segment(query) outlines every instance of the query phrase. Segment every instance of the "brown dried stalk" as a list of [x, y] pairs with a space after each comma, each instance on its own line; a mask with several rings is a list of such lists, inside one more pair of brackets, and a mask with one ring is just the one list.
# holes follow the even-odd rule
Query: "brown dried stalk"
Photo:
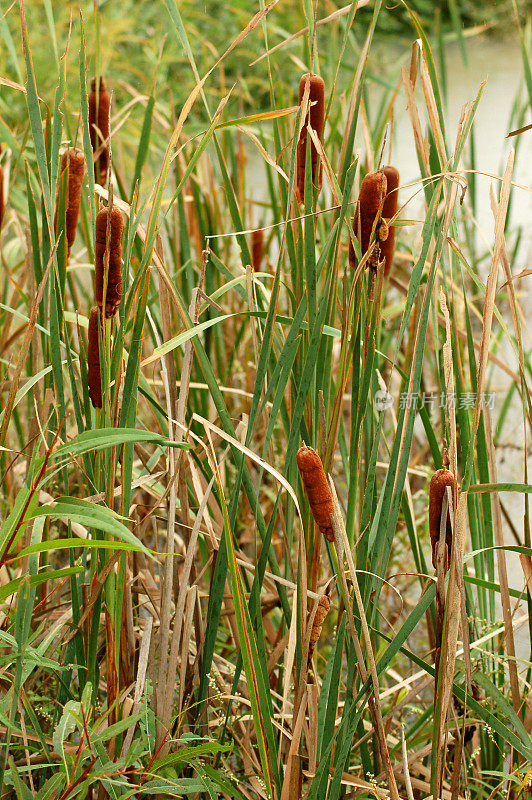
[[318, 527], [328, 541], [333, 542], [334, 538], [331, 518], [334, 513], [334, 507], [331, 493], [320, 457], [314, 449], [303, 445], [296, 454], [297, 463], [313, 516]]
[[110, 97], [104, 78], [100, 77], [99, 92], [96, 91], [96, 78], [91, 79], [91, 91], [88, 98], [89, 116], [89, 131], [92, 149], [94, 154], [98, 153], [94, 163], [95, 179], [102, 186], [106, 184], [109, 164], [109, 123]]
[[[309, 81], [309, 98], [310, 108], [307, 112], [303, 126], [301, 130], [297, 146], [296, 171], [296, 190], [298, 202], [303, 203], [304, 199], [308, 125], [316, 132], [317, 137], [321, 140], [323, 131], [325, 115], [324, 80], [319, 76], [308, 73], [301, 77], [299, 85], [299, 104], [303, 101], [307, 81]], [[319, 194], [322, 183], [322, 166], [318, 164], [318, 154], [315, 144], [311, 142], [310, 148], [312, 181]]]
[[[65, 230], [69, 253], [75, 239], [80, 207], [81, 194], [81, 190], [84, 177], [86, 164], [84, 155], [82, 151], [74, 148], [69, 148], [64, 152], [61, 161], [60, 176], [68, 169], [68, 181], [65, 216]], [[57, 234], [57, 221], [58, 213], [60, 184], [58, 183], [55, 214], [54, 221], [54, 229]]]
[[[105, 289], [105, 317], [110, 318], [114, 315], [120, 304], [122, 297], [121, 255], [122, 251], [121, 241], [123, 225], [122, 214], [118, 208], [113, 207], [110, 212], [108, 208], [101, 209], [96, 218], [95, 253], [95, 293], [97, 305], [102, 309]], [[109, 244], [107, 249], [107, 240], [108, 224], [109, 226]]]
[[100, 315], [98, 307], [94, 306], [91, 310], [89, 317], [87, 355], [87, 378], [89, 397], [94, 408], [102, 409], [102, 398], [101, 375], [100, 362], [99, 339]]

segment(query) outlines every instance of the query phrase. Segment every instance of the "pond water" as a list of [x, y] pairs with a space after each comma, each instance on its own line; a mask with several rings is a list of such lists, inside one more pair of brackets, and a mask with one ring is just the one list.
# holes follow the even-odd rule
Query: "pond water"
[[[458, 44], [448, 44], [446, 51], [447, 95], [445, 112], [447, 140], [451, 147], [454, 142], [463, 105], [475, 99], [481, 83], [485, 80], [486, 84], [475, 118], [474, 132], [476, 149], [476, 168], [481, 173], [502, 175], [511, 147], [518, 145], [513, 180], [532, 187], [532, 130], [517, 138], [505, 139], [511, 129], [510, 116], [515, 99], [523, 84], [523, 66], [518, 38], [495, 39], [484, 35], [467, 40], [468, 67], [464, 65]], [[401, 178], [404, 183], [417, 179], [419, 172], [409, 118], [405, 106], [403, 114], [398, 117], [394, 142], [394, 158], [401, 166]], [[493, 242], [493, 216], [490, 208], [489, 191], [491, 177], [477, 175], [477, 207], [478, 221], [488, 243]], [[516, 189], [511, 215], [512, 225], [527, 225], [532, 213], [532, 193]], [[512, 272], [518, 272], [531, 257], [532, 231], [528, 224], [528, 233], [521, 246], [519, 263], [512, 265]]]

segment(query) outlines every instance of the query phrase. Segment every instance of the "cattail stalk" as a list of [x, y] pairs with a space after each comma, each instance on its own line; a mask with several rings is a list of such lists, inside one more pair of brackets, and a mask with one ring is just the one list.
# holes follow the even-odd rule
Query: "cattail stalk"
[[109, 164], [109, 154], [110, 150], [109, 141], [109, 123], [110, 97], [104, 78], [100, 77], [99, 92], [96, 91], [96, 78], [91, 79], [91, 91], [88, 98], [89, 116], [89, 131], [91, 144], [93, 152], [96, 157], [94, 166], [95, 174], [95, 180], [102, 186], [106, 184]]
[[87, 378], [89, 397], [94, 408], [98, 409], [102, 409], [102, 395], [99, 340], [100, 316], [99, 308], [95, 306], [91, 310], [89, 317], [87, 355]]
[[[69, 254], [75, 238], [80, 209], [81, 191], [83, 181], [85, 173], [85, 157], [81, 150], [70, 148], [63, 153], [61, 161], [60, 176], [68, 169], [68, 179], [65, 218], [65, 231]], [[57, 222], [59, 206], [59, 201], [60, 183], [58, 182], [54, 223], [54, 228], [57, 234]]]
[[[383, 170], [387, 184], [387, 191], [383, 205], [382, 216], [388, 221], [396, 215], [398, 208], [398, 200], [399, 172], [394, 166], [386, 166]], [[392, 266], [395, 249], [395, 241], [396, 231], [394, 225], [388, 227], [388, 234], [386, 239], [381, 243], [380, 248], [381, 258], [385, 263], [384, 271], [385, 275], [389, 274]]]
[[[362, 182], [359, 197], [356, 205], [353, 231], [360, 244], [362, 257], [366, 254], [373, 240], [377, 240], [380, 245], [388, 237], [388, 227], [382, 218], [382, 209], [387, 190], [387, 180], [383, 172], [367, 173]], [[349, 246], [349, 262], [352, 268], [357, 268], [357, 259], [354, 247], [350, 239]], [[379, 262], [379, 249], [367, 260], [370, 267], [376, 268]]]
[[[4, 189], [4, 170], [2, 165], [0, 165], [0, 230], [1, 228], [5, 210]], [[0, 155], [2, 151], [1, 144], [0, 147]]]
[[1, 228], [3, 220], [5, 210], [4, 193], [4, 174], [3, 167], [4, 166], [0, 165], [0, 228]]
[[442, 518], [444, 499], [447, 494], [447, 487], [451, 487], [452, 507], [456, 510], [457, 496], [457, 483], [454, 474], [445, 467], [435, 472], [431, 479], [429, 491], [429, 527], [432, 549], [432, 562], [437, 571], [436, 596], [436, 614], [434, 660], [434, 700], [435, 706], [437, 701], [438, 687], [446, 603], [444, 578], [450, 566], [450, 559], [452, 544], [452, 529], [449, 508], [446, 512], [445, 529], [445, 537], [442, 569], [438, 569], [438, 557], [441, 557], [439, 550], [442, 527]]
[[105, 295], [105, 318], [113, 317], [121, 303], [122, 295], [121, 255], [122, 251], [121, 241], [123, 225], [122, 213], [114, 206], [111, 210], [104, 208], [99, 212], [96, 218], [95, 257], [95, 292], [97, 305], [102, 309]]
[[[437, 565], [437, 557], [439, 540], [443, 500], [448, 485], [451, 488], [453, 509], [456, 509], [457, 495], [457, 483], [456, 478], [451, 471], [444, 467], [434, 473], [431, 479], [429, 491], [429, 527], [432, 550], [432, 562], [435, 569]], [[452, 529], [449, 511], [447, 511], [445, 544], [444, 572], [448, 571], [450, 564], [450, 557], [452, 542]]]
[[312, 447], [304, 446], [297, 451], [296, 458], [302, 481], [306, 491], [310, 507], [317, 526], [328, 541], [334, 542], [334, 535], [331, 518], [334, 513], [334, 508], [332, 496], [321, 460], [317, 452]]
[[[309, 98], [310, 108], [306, 114], [304, 124], [301, 130], [297, 146], [296, 167], [296, 193], [299, 204], [304, 202], [305, 180], [307, 148], [308, 124], [315, 132], [321, 142], [323, 132], [325, 116], [324, 80], [319, 76], [308, 73], [301, 77], [299, 85], [299, 101], [301, 105], [304, 95], [307, 82], [309, 80]], [[310, 148], [312, 183], [319, 193], [322, 183], [322, 165], [318, 165], [318, 152], [315, 145], [311, 140]]]

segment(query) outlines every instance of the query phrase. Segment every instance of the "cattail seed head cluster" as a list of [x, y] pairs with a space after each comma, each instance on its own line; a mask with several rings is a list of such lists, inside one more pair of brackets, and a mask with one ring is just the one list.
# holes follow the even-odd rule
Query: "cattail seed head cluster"
[[[378, 240], [380, 247], [388, 235], [388, 227], [382, 218], [383, 203], [387, 193], [387, 179], [384, 173], [380, 171], [373, 173], [368, 173], [364, 178], [361, 185], [359, 196], [355, 210], [355, 216], [353, 224], [353, 231], [360, 243], [362, 257], [367, 252], [372, 241], [372, 236]], [[350, 240], [349, 245], [349, 262], [352, 268], [356, 268], [357, 264], [356, 252]], [[377, 258], [371, 257], [372, 266], [376, 266]]]
[[[122, 213], [114, 206], [111, 210], [104, 208], [99, 212], [96, 218], [95, 251], [95, 292], [97, 305], [102, 309], [105, 287], [105, 317], [110, 318], [114, 315], [120, 304], [122, 297], [122, 284], [121, 261], [122, 248], [121, 241], [123, 225]], [[109, 246], [107, 250], [107, 238], [108, 224], [110, 229]]]
[[100, 312], [97, 306], [91, 309], [89, 317], [87, 355], [87, 378], [89, 397], [94, 408], [102, 409], [102, 393], [99, 342]]
[[[317, 75], [307, 73], [301, 77], [299, 85], [299, 104], [303, 99], [307, 82], [309, 82], [309, 101], [310, 107], [306, 114], [304, 124], [301, 130], [297, 146], [296, 167], [296, 190], [298, 202], [303, 204], [304, 200], [306, 163], [307, 150], [308, 124], [315, 132], [321, 142], [325, 118], [325, 88], [323, 79]], [[322, 165], [318, 165], [318, 152], [315, 145], [311, 140], [310, 148], [312, 183], [319, 193], [322, 183]]]
[[109, 163], [109, 134], [110, 130], [109, 125], [110, 96], [104, 78], [100, 77], [99, 92], [96, 91], [96, 78], [91, 79], [91, 91], [88, 98], [89, 124], [89, 132], [92, 149], [94, 154], [99, 153], [95, 160], [95, 180], [101, 185], [106, 185]]
[[334, 512], [333, 498], [321, 460], [317, 452], [312, 447], [304, 446], [297, 451], [296, 459], [299, 470], [313, 516], [318, 527], [328, 541], [334, 542], [334, 535], [331, 518]]
[[[398, 200], [399, 172], [394, 166], [385, 166], [383, 170], [387, 185], [387, 191], [383, 205], [382, 216], [388, 221], [396, 215], [398, 208]], [[380, 244], [381, 259], [385, 262], [384, 271], [385, 275], [389, 274], [392, 266], [395, 249], [395, 237], [396, 233], [394, 225], [388, 226], [388, 233], [387, 238]]]
[[[70, 148], [63, 153], [61, 160], [60, 176], [68, 169], [68, 178], [66, 204], [65, 219], [65, 230], [69, 253], [75, 239], [80, 207], [82, 185], [85, 173], [85, 157], [81, 150]], [[59, 199], [60, 184], [58, 183], [54, 224], [55, 230], [57, 234], [57, 222]]]
[[[452, 508], [456, 510], [457, 494], [457, 481], [455, 475], [445, 467], [434, 473], [431, 479], [429, 491], [429, 529], [432, 548], [432, 563], [435, 568], [437, 564], [437, 557], [443, 501], [448, 485], [451, 489], [452, 501]], [[444, 571], [448, 571], [450, 564], [450, 557], [452, 542], [452, 529], [450, 515], [448, 509], [447, 513], [445, 543], [445, 554]]]
[[96, 217], [95, 254], [95, 293], [97, 305], [91, 309], [89, 319], [87, 357], [87, 379], [90, 399], [94, 408], [102, 409], [102, 395], [99, 338], [99, 330], [103, 323], [104, 318], [109, 319], [113, 317], [122, 300], [121, 243], [123, 224], [122, 214], [117, 207], [103, 208]]

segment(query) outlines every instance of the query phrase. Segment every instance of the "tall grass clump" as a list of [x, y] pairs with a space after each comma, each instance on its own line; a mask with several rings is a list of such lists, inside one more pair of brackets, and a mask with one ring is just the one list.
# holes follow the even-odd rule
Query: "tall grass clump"
[[[109, 3], [68, 14], [62, 4], [14, 3], [0, 20], [0, 34], [8, 57], [0, 82], [0, 172], [7, 201], [0, 232], [0, 798], [210, 797], [334, 800], [341, 798], [522, 798], [528, 790], [532, 757], [530, 594], [532, 575], [527, 450], [531, 421], [531, 347], [526, 319], [528, 270], [521, 265], [524, 230], [515, 229], [509, 211], [526, 197], [527, 177], [514, 161], [532, 101], [529, 28], [518, 29], [524, 79], [501, 147], [502, 171], [488, 177], [475, 143], [475, 121], [485, 84], [469, 99], [453, 129], [445, 92], [447, 74], [431, 48], [442, 45], [441, 30], [424, 27], [406, 2], [411, 35], [388, 68], [374, 55], [387, 28], [406, 17], [380, 1], [336, 8], [308, 1], [286, 18], [280, 5], [233, 6], [222, 45], [207, 40], [188, 3], [128, 4], [132, 37], [143, 33], [137, 61], [121, 48], [124, 20]], [[397, 157], [395, 119], [406, 114], [416, 176]], [[477, 211], [484, 192], [492, 212], [488, 224]], [[467, 57], [468, 33], [452, 28]], [[163, 16], [168, 38], [150, 32]], [[51, 53], [43, 67], [42, 28]], [[182, 77], [167, 81], [173, 62]]]

